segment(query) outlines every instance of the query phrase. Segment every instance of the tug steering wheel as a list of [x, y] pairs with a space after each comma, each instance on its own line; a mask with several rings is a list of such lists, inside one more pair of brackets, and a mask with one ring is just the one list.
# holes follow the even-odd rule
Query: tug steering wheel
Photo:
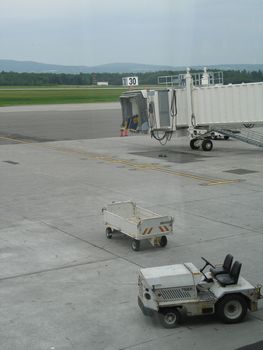
[[201, 272], [209, 265], [214, 268], [215, 268], [215, 266], [209, 262], [206, 258], [202, 257], [201, 258], [204, 262], [205, 260], [205, 264], [206, 263], [204, 267], [203, 267]]
[[207, 282], [211, 282], [211, 279], [206, 276], [203, 271], [204, 271], [205, 268], [209, 265], [214, 268], [214, 264], [213, 266], [208, 260], [203, 257], [200, 258], [206, 262], [204, 263], [206, 263], [202, 269], [200, 269], [200, 271], [204, 277], [205, 281]]
[[204, 281], [207, 282], [211, 282], [212, 280], [206, 276], [204, 272], [201, 270], [200, 271], [204, 277]]

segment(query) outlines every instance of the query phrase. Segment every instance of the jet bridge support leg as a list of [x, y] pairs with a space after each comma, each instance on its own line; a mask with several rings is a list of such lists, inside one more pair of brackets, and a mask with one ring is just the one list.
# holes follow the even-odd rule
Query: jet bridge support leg
[[185, 76], [186, 86], [187, 105], [188, 125], [188, 131], [191, 138], [190, 142], [190, 146], [192, 150], [197, 150], [201, 147], [203, 151], [211, 151], [213, 148], [213, 144], [210, 138], [207, 137], [211, 134], [209, 132], [202, 135], [199, 134], [197, 138], [196, 136], [196, 132], [195, 127], [196, 126], [195, 117], [193, 112], [192, 101], [192, 87], [193, 83], [189, 68], [187, 68], [187, 72]]

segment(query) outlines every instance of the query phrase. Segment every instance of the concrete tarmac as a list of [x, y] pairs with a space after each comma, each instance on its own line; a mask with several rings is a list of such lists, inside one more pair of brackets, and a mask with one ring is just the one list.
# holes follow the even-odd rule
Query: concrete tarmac
[[0, 107], [0, 143], [16, 143], [18, 140], [36, 142], [63, 140], [69, 140], [111, 137], [118, 136], [121, 122], [120, 103], [92, 103], [90, 104], [47, 105], [4, 107]]
[[[0, 325], [1, 349], [18, 350], [53, 349], [101, 350], [126, 349], [137, 350], [160, 349], [231, 350], [262, 341], [263, 337], [263, 302], [259, 301], [259, 310], [253, 314], [249, 312], [244, 322], [233, 325], [222, 324], [216, 317], [189, 318], [179, 327], [171, 330], [163, 328], [157, 321], [143, 315], [137, 305], [137, 277], [139, 268], [192, 261], [198, 267], [203, 267], [201, 255], [218, 264], [229, 251], [243, 264], [241, 274], [253, 284], [262, 283], [263, 218], [263, 153], [261, 149], [234, 141], [215, 141], [213, 152], [190, 151], [188, 138], [176, 138], [163, 147], [146, 136], [135, 136], [59, 141], [55, 142], [4, 144], [0, 147], [1, 196], [0, 247], [1, 270], [0, 275], [0, 298], [1, 302]], [[164, 215], [174, 215], [174, 234], [168, 237], [167, 248], [154, 248], [145, 242], [139, 252], [132, 251], [129, 238], [117, 233], [111, 240], [106, 238], [101, 208], [110, 202], [131, 199], [141, 206]], [[112, 112], [105, 110], [105, 118]]]

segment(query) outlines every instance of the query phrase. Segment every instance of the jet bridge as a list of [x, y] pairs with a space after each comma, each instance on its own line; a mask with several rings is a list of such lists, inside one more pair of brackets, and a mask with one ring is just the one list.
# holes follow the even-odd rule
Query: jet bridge
[[[226, 85], [222, 85], [223, 78], [215, 85], [210, 73], [208, 73], [205, 68], [200, 78], [196, 79], [197, 74], [191, 75], [188, 68], [186, 75], [180, 75], [179, 83], [176, 88], [164, 88], [153, 90], [130, 91], [123, 94], [120, 98], [122, 107], [123, 123], [129, 129], [131, 125], [138, 132], [148, 132], [157, 140], [163, 144], [170, 140], [173, 134], [183, 135], [187, 132], [190, 138], [190, 146], [193, 150], [201, 148], [205, 151], [211, 151], [213, 147], [211, 139], [211, 133], [215, 131], [227, 136], [258, 146], [263, 147], [263, 134], [258, 133], [241, 133], [236, 131], [247, 126], [250, 128], [259, 126], [263, 126], [263, 82], [255, 83], [232, 84]], [[137, 124], [131, 123], [131, 120], [136, 116]]]

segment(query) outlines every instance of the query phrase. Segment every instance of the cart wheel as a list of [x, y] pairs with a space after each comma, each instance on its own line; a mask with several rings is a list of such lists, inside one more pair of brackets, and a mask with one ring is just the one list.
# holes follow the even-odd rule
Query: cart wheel
[[105, 233], [106, 231], [106, 237], [109, 239], [113, 238], [112, 237], [112, 232], [111, 228], [107, 227]]
[[131, 246], [134, 251], [139, 251], [140, 249], [140, 241], [135, 239], [133, 239], [131, 243]]
[[160, 245], [161, 247], [165, 247], [167, 244], [167, 237], [166, 236], [162, 236], [160, 240]]

